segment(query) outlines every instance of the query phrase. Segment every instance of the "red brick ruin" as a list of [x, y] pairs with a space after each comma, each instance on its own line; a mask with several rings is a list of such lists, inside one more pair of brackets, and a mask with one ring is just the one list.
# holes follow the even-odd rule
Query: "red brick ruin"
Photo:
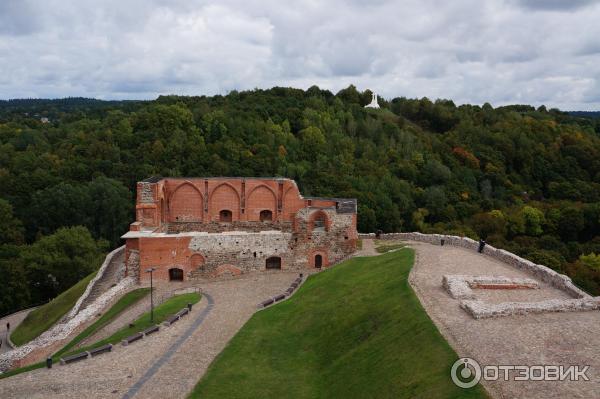
[[301, 270], [326, 267], [341, 260], [356, 251], [357, 229], [356, 199], [302, 197], [294, 180], [284, 178], [226, 178], [151, 178], [137, 183], [136, 220], [123, 237], [126, 241], [126, 272], [143, 280], [150, 278], [148, 273], [139, 272], [155, 267], [154, 277], [159, 280], [174, 281], [230, 275], [234, 276], [254, 271], [275, 270]]

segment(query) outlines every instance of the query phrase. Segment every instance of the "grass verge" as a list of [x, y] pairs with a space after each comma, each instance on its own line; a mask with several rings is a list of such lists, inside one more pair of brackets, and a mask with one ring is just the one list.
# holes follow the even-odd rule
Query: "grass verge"
[[[79, 335], [72, 341], [52, 356], [54, 363], [57, 363], [62, 356], [92, 349], [109, 343], [116, 344], [126, 337], [142, 330], [154, 324], [158, 324], [163, 321], [169, 316], [174, 314], [183, 308], [189, 303], [197, 303], [201, 298], [200, 293], [189, 293], [172, 297], [154, 309], [154, 322], [150, 323], [150, 311], [144, 314], [134, 322], [134, 327], [125, 326], [114, 334], [107, 338], [85, 347], [69, 352], [76, 344], [85, 338], [80, 336], [89, 329], [101, 321], [100, 319]], [[40, 362], [12, 370], [0, 375], [0, 379], [6, 378], [11, 376], [36, 369], [45, 367], [45, 362]], [[116, 317], [119, 313], [115, 307], [123, 307], [124, 303], [120, 301], [129, 302], [129, 305], [133, 304], [133, 295], [124, 301], [125, 296], [111, 308], [105, 315], [113, 314], [112, 318]], [[137, 291], [146, 290], [143, 296], [148, 293], [148, 287], [128, 293], [126, 296]], [[105, 320], [105, 325], [111, 320]], [[90, 332], [86, 337], [94, 333]]]
[[93, 334], [108, 324], [120, 314], [128, 308], [142, 299], [150, 292], [150, 288], [140, 288], [129, 292], [122, 297], [105, 313], [95, 322], [89, 326], [53, 356], [58, 358], [85, 339]]
[[212, 364], [192, 393], [191, 398], [430, 398], [472, 398], [487, 397], [485, 392], [480, 386], [467, 390], [456, 387], [450, 379], [450, 368], [458, 357], [438, 331], [424, 310], [408, 283], [408, 275], [414, 260], [414, 252], [408, 248], [375, 257], [354, 258], [334, 268], [310, 277], [296, 294], [286, 301], [257, 313], [249, 320]]
[[159, 324], [169, 317], [185, 307], [189, 303], [197, 303], [201, 298], [200, 293], [189, 293], [185, 294], [179, 295], [170, 298], [166, 301], [154, 308], [154, 321], [150, 322], [150, 312], [145, 313], [133, 322], [133, 327], [125, 326], [106, 338], [88, 346], [66, 353], [67, 355], [73, 353], [89, 350], [109, 343], [114, 344], [118, 343], [125, 338], [131, 335], [141, 331], [155, 324]]
[[[126, 294], [95, 322], [89, 326], [59, 351], [52, 356], [54, 362], [58, 362], [61, 356], [75, 346], [80, 342], [100, 329], [109, 323], [121, 313], [128, 308], [140, 300], [149, 293], [149, 288], [140, 288]], [[0, 379], [9, 377], [18, 374], [40, 368], [45, 367], [45, 362], [40, 362], [12, 370], [9, 371], [0, 375]]]
[[51, 327], [73, 307], [86, 288], [91, 279], [98, 273], [94, 272], [83, 279], [70, 288], [59, 295], [51, 301], [37, 308], [28, 314], [26, 318], [15, 328], [10, 337], [13, 343], [18, 346], [25, 344], [34, 339]]

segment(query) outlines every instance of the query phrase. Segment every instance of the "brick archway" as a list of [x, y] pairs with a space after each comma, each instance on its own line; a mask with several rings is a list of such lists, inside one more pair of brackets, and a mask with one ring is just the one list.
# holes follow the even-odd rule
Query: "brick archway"
[[220, 215], [220, 211], [225, 210], [231, 211], [231, 217], [234, 222], [240, 220], [240, 209], [241, 203], [239, 194], [235, 187], [225, 181], [214, 188], [209, 195], [209, 210], [212, 220], [219, 221]]
[[170, 196], [167, 204], [169, 211], [169, 222], [188, 221], [203, 221], [203, 197], [199, 189], [191, 183], [186, 181], [178, 186], [177, 187]]
[[245, 206], [247, 215], [249, 221], [261, 221], [261, 213], [266, 210], [271, 211], [271, 220], [275, 221], [276, 217], [277, 201], [275, 192], [269, 187], [263, 184], [255, 187], [248, 193]]

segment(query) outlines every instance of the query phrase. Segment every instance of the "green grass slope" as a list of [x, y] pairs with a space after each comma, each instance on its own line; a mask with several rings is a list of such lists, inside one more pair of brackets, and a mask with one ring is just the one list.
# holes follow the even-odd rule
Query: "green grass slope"
[[53, 356], [58, 358], [85, 339], [113, 321], [117, 316], [149, 294], [151, 288], [141, 288], [128, 292], [123, 296], [105, 313], [101, 317], [79, 334], [61, 350], [53, 355]]
[[145, 313], [132, 323], [132, 328], [127, 325], [123, 327], [110, 336], [104, 339], [87, 346], [78, 349], [68, 353], [69, 354], [93, 349], [109, 343], [116, 344], [120, 342], [125, 338], [156, 324], [160, 324], [169, 317], [186, 307], [188, 303], [196, 304], [201, 298], [201, 294], [197, 293], [188, 293], [177, 295], [170, 298], [161, 304], [154, 308], [154, 318], [152, 322], [150, 319], [150, 312]]
[[[140, 288], [129, 292], [122, 297], [105, 313], [101, 317], [88, 327], [60, 350], [52, 355], [53, 361], [58, 362], [63, 355], [83, 340], [111, 322], [120, 314], [128, 308], [133, 305], [146, 296], [147, 296], [150, 290], [149, 288]], [[11, 370], [0, 375], [0, 379], [6, 378], [18, 374], [40, 368], [45, 367], [45, 362], [39, 362], [27, 366]]]
[[330, 270], [310, 277], [298, 292], [289, 300], [255, 314], [233, 339], [213, 363], [190, 397], [195, 398], [425, 398], [472, 398], [487, 397], [481, 387], [464, 390], [453, 385], [450, 378], [450, 369], [457, 356], [432, 323], [408, 284], [408, 275], [414, 260], [414, 252], [408, 248], [376, 257], [355, 258]]
[[15, 345], [19, 346], [29, 342], [47, 330], [52, 326], [73, 307], [86, 288], [91, 279], [98, 273], [94, 272], [89, 275], [64, 292], [59, 295], [51, 301], [41, 306], [29, 313], [19, 326], [12, 332], [10, 338]]

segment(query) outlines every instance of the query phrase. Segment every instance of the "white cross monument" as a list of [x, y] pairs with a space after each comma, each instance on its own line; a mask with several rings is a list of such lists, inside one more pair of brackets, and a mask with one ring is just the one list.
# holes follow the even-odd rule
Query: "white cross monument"
[[379, 109], [380, 107], [378, 103], [378, 97], [376, 93], [372, 93], [372, 98], [371, 103], [370, 103], [364, 107], [366, 108], [370, 108]]

